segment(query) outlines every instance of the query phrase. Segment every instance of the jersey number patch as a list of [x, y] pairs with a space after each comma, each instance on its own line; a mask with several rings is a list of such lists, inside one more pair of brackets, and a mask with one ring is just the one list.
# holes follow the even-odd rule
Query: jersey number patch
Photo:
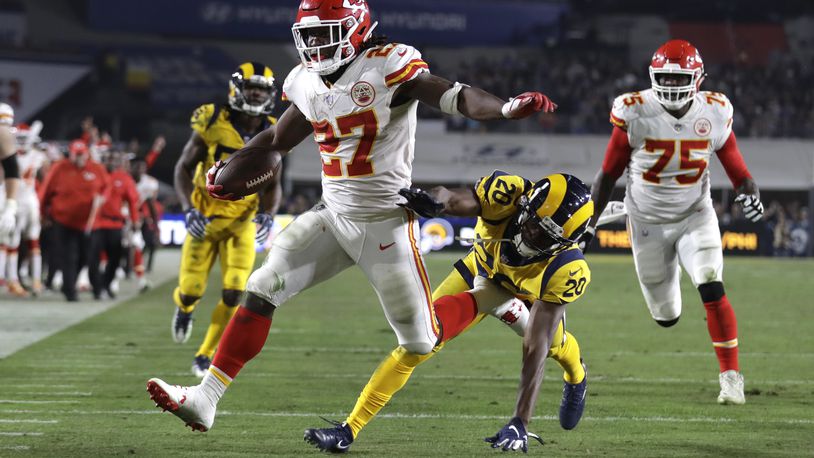
[[653, 153], [661, 153], [660, 157], [652, 167], [643, 173], [643, 177], [646, 181], [657, 184], [661, 183], [660, 173], [666, 168], [677, 149], [680, 151], [679, 170], [696, 171], [693, 173], [689, 173], [678, 175], [673, 177], [679, 184], [688, 185], [695, 183], [700, 179], [707, 166], [707, 161], [704, 159], [691, 159], [690, 154], [693, 151], [701, 151], [708, 150], [709, 146], [709, 140], [661, 140], [645, 139], [645, 151]]
[[516, 185], [510, 185], [505, 181], [501, 179], [497, 179], [495, 182], [494, 190], [491, 195], [493, 201], [502, 205], [507, 205], [511, 204], [512, 198], [516, 189]]
[[334, 154], [342, 138], [353, 135], [355, 129], [362, 128], [362, 133], [359, 142], [350, 162], [344, 164], [345, 173], [343, 173], [343, 165], [340, 158], [332, 158], [326, 161], [323, 157], [322, 169], [325, 176], [335, 178], [339, 177], [354, 178], [373, 175], [373, 165], [370, 161], [369, 156], [372, 150], [378, 130], [378, 121], [373, 109], [363, 111], [336, 118], [339, 135], [337, 136], [333, 127], [328, 120], [312, 123], [316, 140], [319, 146], [320, 153], [330, 155]]
[[584, 291], [585, 286], [587, 282], [586, 278], [582, 277], [578, 279], [570, 278], [566, 281], [567, 290], [563, 292], [563, 297], [569, 297], [580, 296]]

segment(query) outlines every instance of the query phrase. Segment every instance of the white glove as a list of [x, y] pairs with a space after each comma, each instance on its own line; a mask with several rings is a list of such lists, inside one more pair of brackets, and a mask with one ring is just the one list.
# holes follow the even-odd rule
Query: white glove
[[13, 199], [7, 199], [4, 207], [0, 216], [0, 236], [10, 234], [14, 231], [16, 224], [17, 202]]
[[764, 212], [764, 208], [758, 196], [753, 194], [741, 194], [736, 197], [735, 202], [740, 203], [743, 208], [744, 217], [753, 222], [759, 221], [762, 217]]

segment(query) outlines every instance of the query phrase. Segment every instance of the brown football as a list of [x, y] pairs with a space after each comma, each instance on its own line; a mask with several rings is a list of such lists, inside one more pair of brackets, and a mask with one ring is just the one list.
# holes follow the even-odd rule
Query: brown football
[[225, 160], [223, 165], [217, 172], [214, 178], [214, 184], [222, 186], [221, 194], [225, 195], [232, 194], [237, 197], [243, 197], [253, 194], [266, 188], [273, 176], [280, 172], [282, 157], [280, 152], [271, 150], [265, 147], [250, 147], [240, 149]]

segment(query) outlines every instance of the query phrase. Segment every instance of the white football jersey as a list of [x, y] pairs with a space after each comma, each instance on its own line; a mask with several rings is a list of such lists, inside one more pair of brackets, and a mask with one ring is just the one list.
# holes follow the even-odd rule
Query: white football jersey
[[339, 214], [363, 218], [374, 216], [393, 210], [400, 198], [397, 193], [400, 188], [410, 187], [415, 140], [417, 101], [412, 100], [397, 107], [391, 107], [392, 97], [400, 85], [429, 70], [419, 51], [404, 44], [389, 44], [365, 51], [351, 63], [334, 85], [328, 86], [318, 74], [309, 72], [299, 64], [290, 72], [283, 85], [283, 100], [291, 101], [312, 124], [322, 160], [322, 199], [328, 207]]
[[693, 212], [711, 204], [708, 163], [713, 153], [722, 148], [730, 135], [732, 127], [733, 108], [728, 98], [724, 94], [705, 91], [696, 93], [688, 112], [680, 120], [673, 117], [658, 102], [652, 90], [623, 94], [615, 99], [611, 113], [611, 123], [626, 130], [632, 151], [627, 170], [628, 175], [625, 202], [628, 213], [640, 221], [651, 223], [667, 223], [679, 221], [689, 216]]
[[13, 108], [9, 105], [5, 103], [0, 102], [0, 125], [12, 126], [14, 123], [14, 113]]
[[44, 152], [36, 148], [31, 148], [24, 152], [18, 152], [16, 156], [17, 160], [21, 179], [17, 194], [17, 200], [21, 202], [27, 202], [38, 201], [36, 189], [36, 180], [37, 174], [47, 161], [47, 158]]
[[149, 199], [156, 199], [158, 196], [159, 188], [159, 184], [157, 179], [144, 173], [136, 184], [136, 188], [139, 196], [139, 206]]

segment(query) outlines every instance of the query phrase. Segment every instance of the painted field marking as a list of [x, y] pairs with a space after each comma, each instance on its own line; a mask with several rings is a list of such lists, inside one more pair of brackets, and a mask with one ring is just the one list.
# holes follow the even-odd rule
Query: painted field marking
[[[792, 425], [805, 425], [814, 424], [814, 419], [768, 419], [764, 418], [742, 419], [723, 417], [696, 416], [690, 417], [656, 416], [605, 416], [601, 417], [587, 416], [583, 420], [603, 422], [653, 422], [676, 423], [728, 423], [732, 424], [743, 423], [747, 424], [756, 422]], [[226, 411], [218, 411], [217, 417], [277, 417], [296, 418], [303, 417], [316, 418], [320, 416], [327, 417], [344, 417], [345, 413], [289, 412]], [[396, 412], [394, 413], [380, 414], [376, 418], [395, 419], [438, 419], [461, 420], [505, 420], [505, 415], [470, 415], [448, 414], [405, 414]], [[77, 415], [154, 415], [166, 413], [156, 409], [157, 410], [63, 410], [49, 411], [50, 414]], [[547, 415], [533, 417], [534, 420], [559, 421], [558, 416]], [[27, 413], [31, 411], [0, 410], [0, 415], [7, 413]]]
[[0, 432], [0, 436], [16, 437], [29, 436], [41, 436], [45, 433], [37, 432]]
[[24, 423], [47, 424], [54, 424], [60, 422], [57, 420], [49, 420], [27, 419], [0, 419], [0, 423], [8, 423], [13, 424]]
[[0, 399], [0, 404], [77, 404], [81, 401], [63, 400], [20, 400], [4, 399]]

